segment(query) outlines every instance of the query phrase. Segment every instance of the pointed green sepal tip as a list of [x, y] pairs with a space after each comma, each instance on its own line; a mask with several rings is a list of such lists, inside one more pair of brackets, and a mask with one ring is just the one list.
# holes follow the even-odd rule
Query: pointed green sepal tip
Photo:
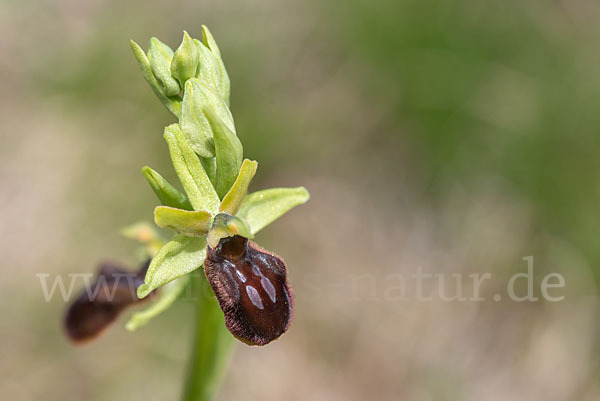
[[224, 196], [219, 208], [219, 212], [224, 212], [233, 215], [237, 214], [246, 195], [249, 185], [257, 170], [258, 162], [245, 159], [242, 164], [236, 179], [235, 181], [225, 196]]
[[149, 63], [145, 54], [143, 50], [140, 45], [135, 42], [134, 40], [130, 40], [130, 46], [135, 56], [139, 63], [149, 67]]
[[222, 88], [222, 76], [219, 63], [215, 56], [205, 44], [194, 38], [194, 43], [198, 49], [199, 59], [198, 69], [196, 74], [196, 78], [210, 86], [222, 97], [225, 97], [221, 90]]
[[171, 74], [175, 79], [177, 79], [182, 87], [188, 79], [195, 77], [197, 71], [199, 58], [198, 48], [197, 48], [192, 39], [186, 31], [184, 30], [182, 42], [175, 52], [170, 66]]
[[182, 193], [166, 180], [159, 173], [147, 166], [142, 167], [142, 175], [145, 177], [151, 188], [163, 205], [181, 209], [194, 210], [186, 195]]
[[209, 29], [206, 25], [202, 25], [201, 29], [202, 31], [202, 36], [204, 44], [218, 57], [220, 58], [221, 56], [220, 50], [214, 38]]
[[185, 210], [164, 206], [157, 206], [154, 213], [155, 222], [159, 227], [175, 229], [182, 234], [193, 237], [199, 237], [207, 234], [211, 226], [212, 218], [211, 213], [202, 210], [194, 211]]
[[148, 284], [143, 284], [139, 286], [137, 290], [137, 294], [138, 298], [143, 299], [153, 291]]
[[221, 56], [220, 50], [214, 38], [207, 27], [203, 24], [202, 29], [202, 41], [196, 41], [200, 55], [200, 64], [197, 77], [208, 82], [213, 82], [215, 89], [224, 100], [227, 105], [229, 105], [230, 91], [230, 80]]

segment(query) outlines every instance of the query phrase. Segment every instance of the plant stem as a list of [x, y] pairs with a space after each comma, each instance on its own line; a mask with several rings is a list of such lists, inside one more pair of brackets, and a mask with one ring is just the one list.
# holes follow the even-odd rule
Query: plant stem
[[233, 350], [234, 339], [225, 326], [224, 317], [201, 268], [196, 272], [192, 274], [191, 282], [193, 295], [196, 303], [194, 313], [196, 323], [185, 386], [182, 396], [182, 401], [211, 401], [219, 390]]

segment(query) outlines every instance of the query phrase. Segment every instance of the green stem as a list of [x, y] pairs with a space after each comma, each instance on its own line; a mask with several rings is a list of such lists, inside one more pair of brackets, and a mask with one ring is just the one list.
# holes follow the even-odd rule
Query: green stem
[[222, 383], [225, 372], [228, 367], [234, 344], [234, 339], [225, 326], [224, 317], [221, 311], [203, 272], [200, 268], [198, 272], [193, 273], [191, 282], [195, 305], [194, 318], [196, 322], [196, 326], [185, 386], [182, 397], [182, 401], [211, 401], [218, 391]]

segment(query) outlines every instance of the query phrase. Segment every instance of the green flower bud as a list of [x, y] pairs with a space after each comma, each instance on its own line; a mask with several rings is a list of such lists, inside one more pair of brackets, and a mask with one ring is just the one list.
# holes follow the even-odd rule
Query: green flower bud
[[224, 93], [222, 87], [222, 76], [218, 61], [215, 56], [206, 45], [196, 39], [194, 40], [199, 52], [199, 62], [197, 74], [196, 76], [199, 80], [212, 87], [224, 100], [228, 94]]
[[182, 42], [174, 54], [170, 67], [172, 76], [177, 79], [182, 87], [189, 78], [195, 77], [198, 67], [199, 53], [198, 49], [193, 40], [185, 30], [182, 41]]
[[65, 332], [70, 341], [77, 344], [82, 344], [95, 338], [116, 320], [123, 310], [133, 305], [144, 301], [136, 295], [136, 290], [144, 283], [143, 278], [149, 266], [149, 260], [141, 265], [137, 273], [126, 270], [120, 266], [112, 263], [106, 263], [101, 265], [98, 272], [97, 280], [86, 288], [69, 306], [64, 321]]
[[211, 110], [226, 127], [235, 134], [235, 129], [231, 113], [224, 101], [212, 88], [195, 77], [187, 81], [185, 85], [184, 95], [179, 123], [180, 127], [194, 151], [199, 155], [203, 157], [215, 157], [215, 148], [212, 128], [205, 114], [204, 110]]
[[174, 54], [171, 48], [153, 36], [149, 42], [148, 58], [153, 74], [163, 89], [164, 93], [168, 96], [173, 96], [179, 94], [181, 88], [178, 83], [171, 74], [171, 64]]
[[154, 75], [147, 56], [141, 47], [135, 41], [130, 41], [131, 48], [142, 72], [143, 76], [150, 86], [155, 94], [173, 115], [177, 117], [180, 115], [181, 109], [181, 98], [178, 96], [167, 96]]
[[223, 61], [221, 55], [220, 50], [214, 38], [208, 28], [203, 24], [202, 30], [203, 43], [211, 52], [214, 56], [216, 63], [218, 71], [218, 75], [219, 79], [218, 83], [220, 87], [218, 91], [224, 99], [226, 104], [229, 105], [230, 101], [230, 80]]

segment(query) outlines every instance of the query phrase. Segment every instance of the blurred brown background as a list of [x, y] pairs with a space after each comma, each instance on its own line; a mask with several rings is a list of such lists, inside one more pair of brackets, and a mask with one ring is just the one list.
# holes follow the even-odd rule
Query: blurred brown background
[[[305, 185], [313, 199], [260, 234], [259, 243], [286, 258], [298, 303], [290, 333], [263, 349], [239, 344], [219, 400], [570, 400], [599, 400], [598, 281], [600, 277], [600, 184], [600, 51], [600, 4], [591, 0], [534, 1], [426, 0], [321, 2], [317, 1], [150, 1], [0, 0], [0, 236], [1, 244], [0, 394], [6, 400], [175, 400], [179, 395], [192, 326], [191, 305], [181, 302], [133, 334], [123, 330], [124, 318], [94, 344], [75, 350], [62, 336], [60, 322], [65, 304], [59, 295], [45, 303], [37, 273], [60, 274], [92, 272], [99, 260], [111, 259], [134, 265], [136, 245], [118, 235], [119, 228], [139, 220], [151, 220], [155, 199], [139, 171], [147, 163], [175, 182], [161, 130], [173, 119], [147, 88], [129, 48], [129, 38], [145, 46], [152, 35], [176, 48], [184, 28], [198, 38], [201, 24], [209, 25], [219, 44], [232, 81], [232, 109], [246, 156], [261, 162], [253, 188]], [[482, 302], [443, 302], [432, 279], [423, 288], [432, 301], [416, 301], [411, 276], [421, 268], [426, 273], [447, 275], [463, 274], [464, 295], [471, 297], [468, 274], [493, 274], [481, 287]], [[526, 270], [525, 256], [535, 257], [535, 296], [546, 273], [562, 273], [566, 288], [552, 290], [564, 301], [514, 302], [505, 295], [510, 276]], [[397, 299], [398, 274], [406, 278], [408, 300]], [[521, 280], [517, 292], [527, 291]]]

